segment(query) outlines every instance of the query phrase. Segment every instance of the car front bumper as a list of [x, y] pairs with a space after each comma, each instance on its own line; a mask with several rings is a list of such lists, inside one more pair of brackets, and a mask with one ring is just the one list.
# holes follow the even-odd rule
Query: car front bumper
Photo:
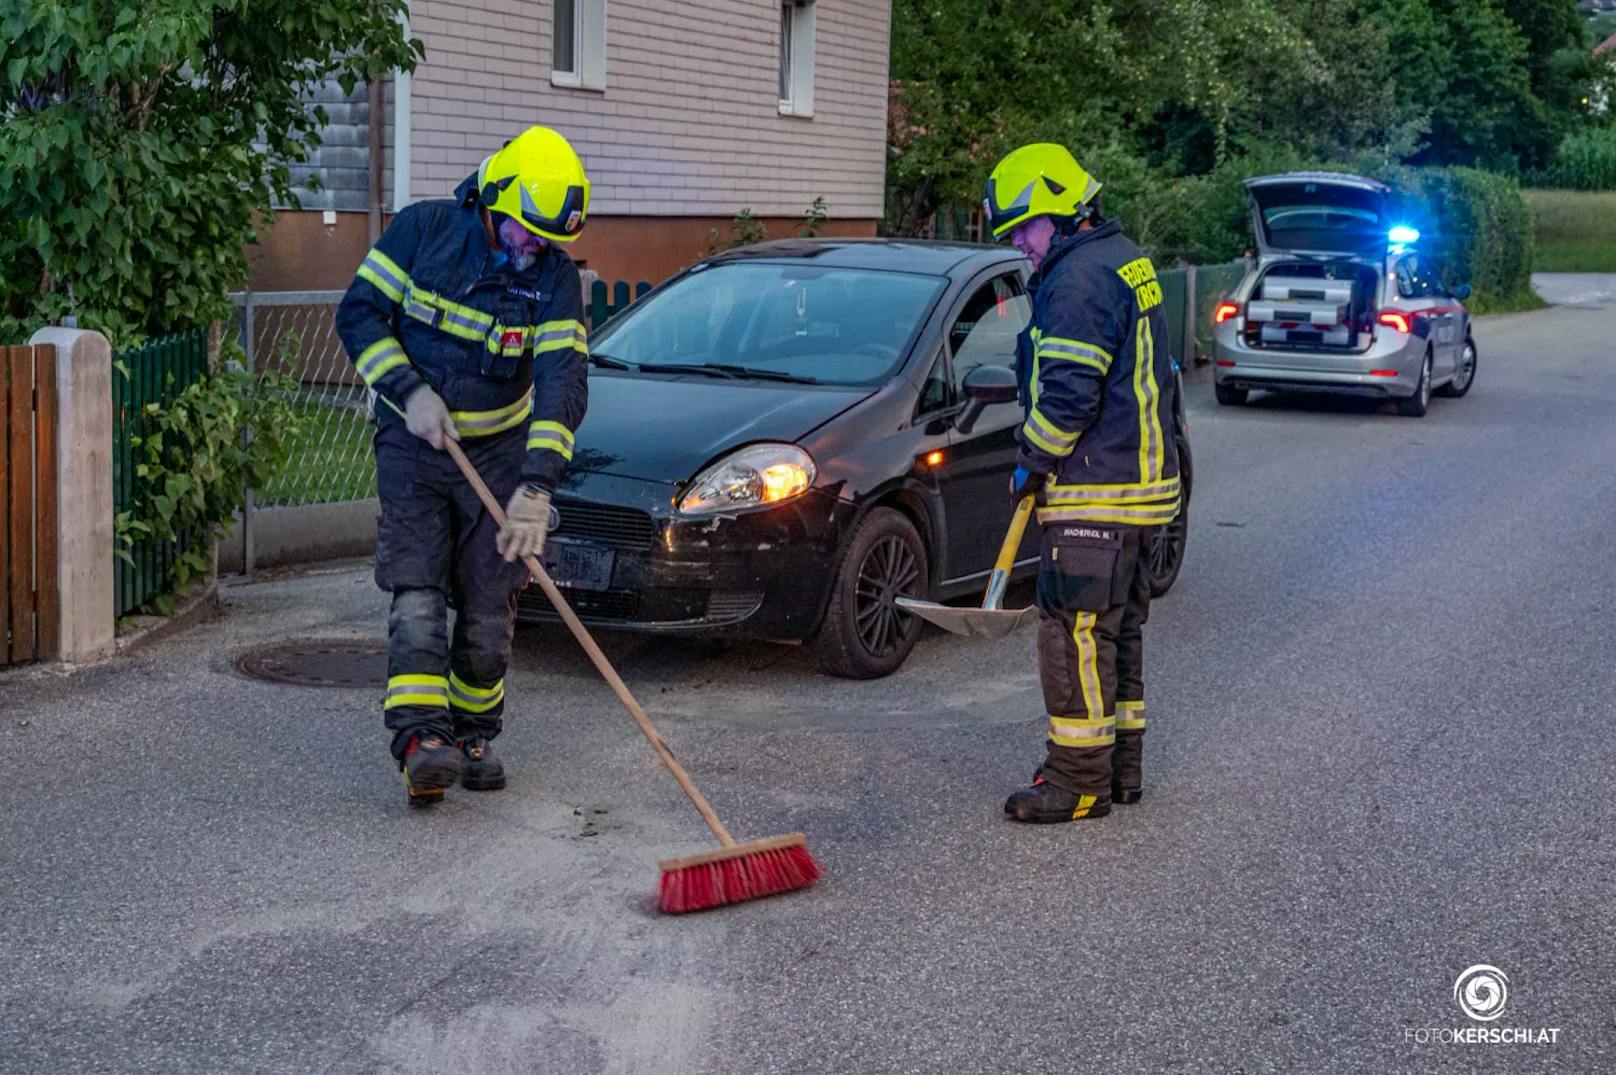
[[1369, 348], [1363, 351], [1295, 350], [1278, 347], [1251, 348], [1242, 339], [1241, 318], [1214, 327], [1214, 379], [1217, 384], [1228, 388], [1355, 395], [1382, 398], [1410, 396], [1417, 390], [1427, 341], [1420, 337], [1379, 329]]
[[[573, 474], [554, 499], [559, 519], [553, 540], [611, 553], [610, 583], [589, 589], [556, 581], [582, 621], [593, 627], [638, 631], [801, 641], [809, 637], [818, 626], [855, 508], [817, 489], [779, 507], [705, 518], [688, 518], [674, 515], [671, 485], [597, 474]], [[528, 586], [518, 598], [518, 619], [524, 622], [556, 622], [559, 618], [538, 586]]]

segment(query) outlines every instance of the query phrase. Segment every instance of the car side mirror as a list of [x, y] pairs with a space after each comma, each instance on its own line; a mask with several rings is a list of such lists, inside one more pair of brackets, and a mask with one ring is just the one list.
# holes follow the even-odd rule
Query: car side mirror
[[1453, 291], [1454, 297], [1462, 301], [1467, 300], [1472, 293], [1472, 287], [1467, 283], [1461, 283], [1456, 286]]
[[993, 365], [982, 365], [971, 370], [963, 380], [963, 388], [967, 401], [955, 422], [955, 429], [962, 434], [969, 434], [987, 406], [1017, 401], [1019, 393], [1019, 385], [1015, 371], [1005, 366]]

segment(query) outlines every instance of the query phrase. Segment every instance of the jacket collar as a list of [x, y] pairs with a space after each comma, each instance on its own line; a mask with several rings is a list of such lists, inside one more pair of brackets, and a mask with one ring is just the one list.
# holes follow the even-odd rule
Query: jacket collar
[[1079, 231], [1069, 236], [1058, 236], [1038, 272], [1039, 277], [1047, 278], [1058, 261], [1074, 250], [1085, 244], [1120, 234], [1121, 229], [1120, 220], [1113, 218], [1092, 229]]

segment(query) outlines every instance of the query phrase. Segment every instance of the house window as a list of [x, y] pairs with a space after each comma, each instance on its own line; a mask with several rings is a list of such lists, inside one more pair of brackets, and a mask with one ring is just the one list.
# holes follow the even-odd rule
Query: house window
[[781, 0], [781, 10], [779, 69], [779, 109], [782, 114], [811, 118], [813, 112], [814, 80], [815, 22], [816, 5], [811, 0]]
[[598, 90], [606, 89], [606, 0], [554, 0], [553, 14], [552, 69], [551, 81], [553, 85]]

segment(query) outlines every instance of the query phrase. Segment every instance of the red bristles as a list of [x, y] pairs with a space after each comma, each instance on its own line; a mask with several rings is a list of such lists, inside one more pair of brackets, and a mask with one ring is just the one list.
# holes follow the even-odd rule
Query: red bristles
[[[799, 836], [792, 842], [749, 850], [745, 843], [723, 851], [696, 857], [707, 861], [677, 860], [663, 864], [658, 907], [665, 913], [676, 914], [709, 909], [806, 887], [819, 877], [820, 869]], [[763, 841], [769, 846], [778, 841]]]

